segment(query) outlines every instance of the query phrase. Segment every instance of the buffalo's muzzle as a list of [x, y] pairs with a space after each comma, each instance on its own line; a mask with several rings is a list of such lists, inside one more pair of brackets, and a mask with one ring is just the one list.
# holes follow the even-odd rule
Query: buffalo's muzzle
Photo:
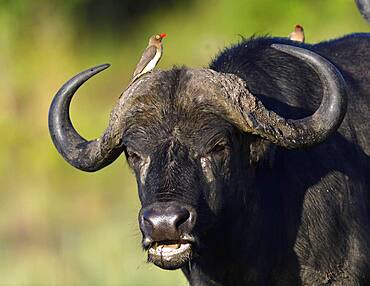
[[140, 212], [139, 217], [140, 228], [143, 235], [143, 246], [148, 252], [148, 260], [158, 266], [165, 269], [175, 269], [181, 267], [190, 259], [193, 240], [191, 234], [195, 224], [196, 218], [196, 213], [194, 209], [189, 206], [181, 205], [176, 202], [159, 202], [143, 208]]

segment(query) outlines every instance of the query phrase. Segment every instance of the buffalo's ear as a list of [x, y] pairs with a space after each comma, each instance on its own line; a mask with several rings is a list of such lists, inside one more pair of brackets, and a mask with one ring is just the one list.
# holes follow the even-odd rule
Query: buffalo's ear
[[370, 23], [370, 0], [355, 0], [356, 3], [359, 10], [364, 18]]
[[274, 162], [275, 156], [276, 145], [271, 143], [270, 141], [260, 138], [255, 138], [250, 144], [250, 151], [249, 149], [250, 155], [250, 164], [256, 166], [272, 167]]

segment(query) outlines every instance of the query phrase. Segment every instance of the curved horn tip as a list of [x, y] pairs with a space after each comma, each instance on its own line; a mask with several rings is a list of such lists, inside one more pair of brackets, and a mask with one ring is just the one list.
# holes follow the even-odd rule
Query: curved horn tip
[[310, 61], [321, 65], [325, 65], [325, 68], [333, 74], [332, 76], [336, 78], [338, 78], [338, 77], [342, 80], [342, 76], [335, 66], [328, 60], [319, 54], [313, 51], [306, 48], [303, 48], [291, 45], [281, 44], [272, 44], [271, 47], [282, 52], [289, 54], [306, 62], [309, 60], [308, 65], [314, 66], [311, 64], [313, 63], [309, 64]]
[[85, 70], [76, 75], [66, 82], [59, 90], [55, 96], [53, 100], [53, 102], [59, 98], [59, 97], [63, 98], [64, 96], [59, 95], [64, 93], [67, 90], [73, 91], [72, 92], [69, 97], [72, 97], [75, 92], [82, 84], [95, 75], [106, 69], [111, 66], [109, 65], [111, 64], [103, 64], [96, 66]]
[[109, 63], [104, 63], [106, 64], [101, 64], [95, 67], [92, 68], [95, 69], [103, 70], [111, 66]]
[[74, 78], [87, 75], [88, 77], [87, 79], [104, 70], [111, 66], [109, 65], [111, 64], [102, 64], [91, 68], [89, 68], [83, 71], [78, 74], [73, 78], [71, 79], [75, 79]]
[[299, 53], [300, 51], [304, 50], [306, 52], [310, 52], [312, 51], [302, 48], [291, 45], [283, 44], [272, 44], [271, 47], [275, 49], [289, 54], [293, 54], [295, 55]]
[[101, 64], [97, 66], [93, 67], [89, 69], [87, 69], [91, 72], [95, 73], [99, 73], [99, 72], [104, 70], [110, 67], [111, 65], [107, 63], [105, 64]]
[[95, 75], [106, 69], [111, 66], [109, 65], [111, 64], [102, 64], [91, 68], [89, 68], [79, 73], [73, 77], [62, 86], [62, 87], [57, 93], [55, 97], [56, 99], [58, 96], [58, 94], [66, 88], [68, 88], [66, 89], [72, 88], [73, 92], [73, 93], [86, 81]]

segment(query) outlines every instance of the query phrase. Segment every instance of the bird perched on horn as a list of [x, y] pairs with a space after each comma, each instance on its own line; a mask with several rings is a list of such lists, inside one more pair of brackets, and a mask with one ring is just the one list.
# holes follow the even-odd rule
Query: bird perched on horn
[[289, 38], [290, 40], [302, 43], [306, 42], [305, 41], [305, 36], [303, 27], [301, 25], [297, 24], [295, 27], [294, 31], [291, 34], [290, 32]]
[[136, 67], [135, 72], [134, 70], [133, 77], [132, 82], [133, 82], [137, 79], [144, 74], [152, 71], [155, 67], [161, 58], [163, 51], [162, 39], [168, 35], [164, 33], [161, 34], [154, 35], [149, 38], [148, 46], [143, 53], [143, 54], [139, 62]]

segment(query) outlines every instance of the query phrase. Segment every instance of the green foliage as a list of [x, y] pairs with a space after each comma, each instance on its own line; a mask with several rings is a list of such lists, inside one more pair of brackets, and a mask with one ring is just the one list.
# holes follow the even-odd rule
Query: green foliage
[[89, 174], [77, 171], [64, 162], [52, 145], [47, 128], [47, 113], [52, 97], [61, 85], [74, 74], [88, 67], [107, 62], [113, 65], [111, 69], [93, 79], [80, 90], [73, 103], [72, 116], [75, 126], [84, 137], [93, 138], [102, 133], [108, 120], [109, 111], [128, 82], [131, 74], [151, 34], [162, 32], [169, 33], [164, 41], [165, 49], [159, 68], [169, 69], [175, 64], [196, 67], [205, 66], [220, 49], [240, 39], [239, 34], [247, 37], [253, 34], [287, 36], [298, 22], [305, 27], [307, 42], [316, 42], [352, 32], [369, 31], [369, 27], [359, 14], [353, 2], [348, 0], [326, 1], [321, 0], [301, 1], [264, 1], [228, 0], [194, 1], [187, 5], [183, 2], [177, 6], [163, 7], [142, 15], [128, 25], [101, 26], [81, 24], [75, 12], [76, 7], [87, 7], [91, 1], [85, 0], [61, 1], [47, 1], [1, 0], [0, 5], [0, 147], [0, 284], [13, 285], [187, 285], [180, 272], [164, 271], [147, 264], [145, 256], [140, 246], [140, 234], [137, 224], [137, 213], [139, 206], [134, 178], [122, 158], [107, 168], [97, 173]]

